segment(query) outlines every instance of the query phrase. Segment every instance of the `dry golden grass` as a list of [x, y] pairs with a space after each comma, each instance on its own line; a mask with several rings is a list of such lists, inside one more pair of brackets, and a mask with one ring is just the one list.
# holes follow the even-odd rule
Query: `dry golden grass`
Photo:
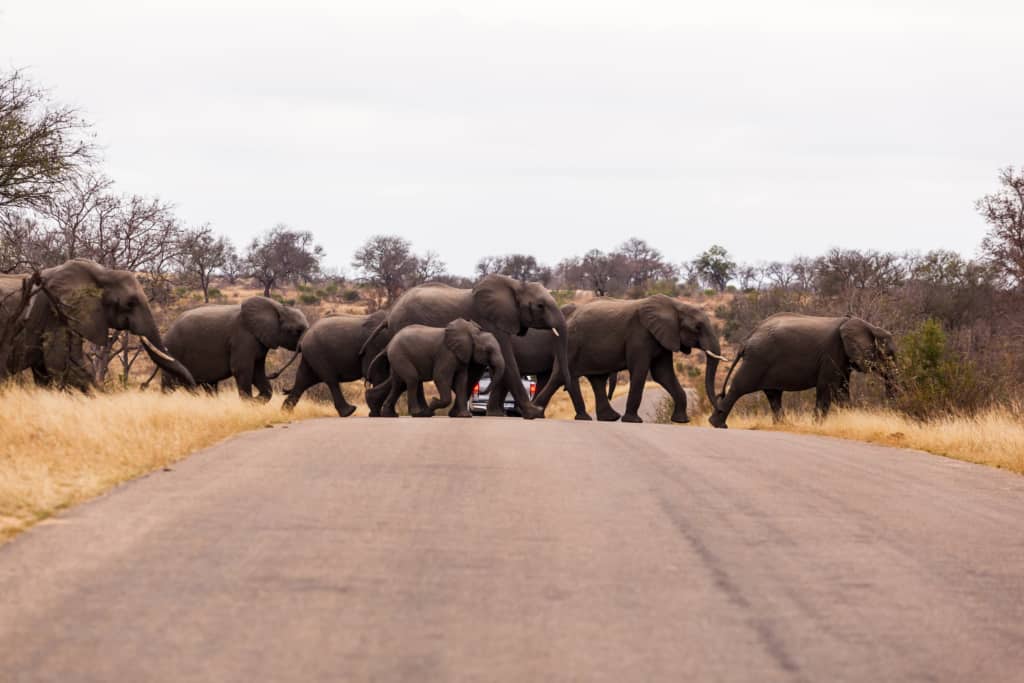
[[87, 397], [77, 394], [11, 386], [0, 391], [0, 541], [66, 507], [98, 495], [116, 485], [165, 466], [236, 433], [294, 419], [335, 415], [332, 405], [303, 400], [292, 415], [280, 411], [281, 396], [264, 405], [241, 401], [233, 391], [216, 397], [192, 395], [182, 391], [167, 395], [157, 391], [125, 391]]
[[[917, 449], [939, 455], [1000, 468], [1024, 474], [1024, 410], [1019, 406], [1015, 408], [994, 408], [975, 416], [953, 416], [921, 422], [895, 412], [858, 409], [835, 410], [824, 420], [818, 421], [809, 413], [788, 413], [781, 424], [773, 424], [771, 416], [747, 415], [732, 415], [729, 419], [729, 428], [783, 431], [843, 438], [889, 446]], [[706, 419], [702, 417], [696, 424], [709, 428]]]

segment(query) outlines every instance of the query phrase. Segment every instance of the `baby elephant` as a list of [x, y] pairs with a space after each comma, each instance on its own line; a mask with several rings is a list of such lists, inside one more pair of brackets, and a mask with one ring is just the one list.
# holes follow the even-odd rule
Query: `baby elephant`
[[[372, 374], [390, 369], [391, 387], [381, 409], [381, 416], [396, 416], [394, 407], [402, 388], [407, 390], [409, 413], [417, 417], [431, 417], [436, 410], [447, 407], [452, 402], [452, 388], [454, 384], [456, 402], [449, 414], [453, 417], [471, 417], [468, 408], [468, 368], [471, 363], [491, 367], [492, 376], [501, 376], [505, 369], [505, 362], [495, 335], [484, 331], [475, 323], [459, 318], [442, 328], [414, 325], [403, 328], [391, 340], [386, 349], [372, 361], [368, 374]], [[421, 381], [434, 380], [440, 396], [425, 407], [420, 401]]]
[[[206, 305], [187, 311], [174, 322], [164, 337], [168, 349], [192, 374], [197, 384], [212, 392], [216, 391], [218, 382], [234, 376], [240, 396], [251, 399], [254, 383], [259, 392], [259, 399], [265, 401], [271, 399], [272, 389], [265, 371], [265, 361], [268, 350], [281, 347], [294, 351], [309, 325], [303, 313], [298, 309], [261, 296], [256, 296], [234, 305]], [[162, 386], [166, 389], [175, 387], [177, 382], [165, 373]]]

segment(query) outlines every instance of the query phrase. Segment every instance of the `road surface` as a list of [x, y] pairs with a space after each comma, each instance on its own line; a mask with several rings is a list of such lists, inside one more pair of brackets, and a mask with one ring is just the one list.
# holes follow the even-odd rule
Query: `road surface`
[[1024, 678], [1024, 477], [908, 451], [795, 435], [652, 425], [487, 419], [348, 419], [319, 420], [245, 434], [39, 526], [0, 548], [0, 681], [396, 681], [475, 680], [486, 681], [1010, 681]]

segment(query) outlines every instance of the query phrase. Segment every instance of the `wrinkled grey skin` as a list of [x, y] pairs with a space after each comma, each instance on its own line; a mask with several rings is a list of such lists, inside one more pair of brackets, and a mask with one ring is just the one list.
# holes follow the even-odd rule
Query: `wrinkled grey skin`
[[[471, 417], [468, 408], [468, 372], [471, 363], [481, 366], [490, 367], [495, 376], [501, 376], [505, 369], [505, 362], [498, 342], [494, 335], [484, 331], [475, 323], [459, 318], [442, 328], [419, 325], [410, 325], [397, 332], [384, 351], [371, 362], [370, 374], [375, 374], [379, 368], [389, 370], [390, 390], [381, 407], [381, 415], [387, 417], [398, 416], [394, 408], [401, 391], [406, 390], [410, 416], [428, 417], [451, 404], [454, 386], [455, 402], [450, 417]], [[433, 379], [440, 396], [424, 406], [421, 400], [422, 393], [421, 382]]]
[[[506, 383], [519, 405], [522, 416], [527, 419], [543, 417], [543, 410], [532, 403], [520, 380], [521, 372], [516, 361], [512, 345], [513, 336], [525, 335], [530, 328], [557, 330], [559, 339], [555, 346], [555, 354], [564, 361], [567, 354], [566, 321], [554, 299], [543, 285], [536, 283], [525, 283], [506, 276], [493, 274], [484, 277], [471, 289], [460, 289], [437, 283], [426, 284], [410, 289], [395, 304], [381, 330], [387, 329], [393, 335], [408, 325], [419, 324], [441, 328], [457, 318], [473, 321], [496, 337], [506, 362], [504, 375]], [[366, 393], [371, 416], [379, 415], [384, 398], [391, 389], [386, 380]], [[474, 383], [483, 369], [471, 368], [468, 381]], [[560, 368], [567, 368], [567, 363], [563, 362]]]
[[[83, 340], [102, 346], [107, 342], [109, 330], [126, 330], [147, 341], [143, 345], [154, 364], [188, 387], [195, 387], [195, 382], [186, 367], [172, 357], [165, 346], [142, 287], [133, 273], [106, 268], [90, 260], [75, 259], [41, 272], [43, 286], [52, 294], [67, 317], [58, 316], [53, 300], [44, 292], [37, 292], [25, 313], [24, 328], [15, 340], [14, 354], [9, 358], [8, 369], [12, 375], [30, 367], [36, 384], [70, 386], [88, 393], [94, 386], [92, 369], [88, 367], [83, 354]], [[15, 275], [0, 277], [0, 298], [20, 289], [24, 276]], [[12, 324], [1, 313], [0, 325]]]
[[[664, 295], [657, 295], [638, 300], [599, 299], [578, 307], [569, 320], [569, 370], [578, 395], [578, 377], [586, 376], [593, 384], [598, 420], [615, 421], [621, 417], [611, 406], [605, 393], [605, 384], [609, 375], [627, 369], [630, 374], [630, 387], [623, 422], [643, 422], [637, 413], [641, 402], [643, 389], [648, 373], [672, 396], [675, 405], [671, 418], [673, 422], [688, 422], [685, 394], [674, 372], [672, 355], [676, 350], [688, 355], [694, 347], [720, 355], [719, 340], [710, 319], [700, 308]], [[545, 405], [561, 384], [557, 372], [536, 398], [538, 404]], [[709, 396], [714, 397], [714, 379], [719, 360], [708, 355], [705, 378]], [[577, 420], [590, 420], [581, 399], [578, 403], [574, 397]]]
[[[186, 312], [173, 323], [166, 335], [167, 348], [190, 370], [197, 384], [214, 393], [218, 383], [231, 377], [235, 379], [239, 395], [244, 398], [252, 398], [253, 384], [259, 390], [258, 400], [267, 401], [272, 397], [272, 388], [264, 370], [267, 351], [281, 347], [295, 351], [300, 339], [309, 326], [304, 314], [297, 308], [285, 306], [269, 298], [258, 296], [244, 300], [241, 304], [225, 305], [214, 304], [201, 306]], [[164, 372], [162, 384], [166, 390], [178, 385], [175, 379]]]
[[[384, 321], [386, 314], [383, 310], [369, 315], [338, 315], [322, 318], [311, 326], [300, 342], [299, 348], [302, 358], [293, 386], [289, 391], [283, 407], [288, 410], [293, 409], [305, 391], [321, 382], [325, 382], [331, 392], [334, 404], [339, 416], [347, 417], [357, 409], [344, 398], [339, 383], [369, 378], [369, 367], [372, 360], [386, 347], [389, 337], [386, 330], [376, 336], [372, 342], [364, 347], [373, 331]], [[388, 378], [385, 373], [376, 378], [378, 383]]]
[[826, 416], [833, 400], [843, 404], [849, 401], [849, 382], [852, 369], [864, 372], [874, 371], [882, 376], [890, 396], [894, 395], [896, 347], [891, 333], [856, 317], [824, 317], [782, 313], [770, 317], [759, 324], [743, 344], [732, 367], [726, 377], [718, 406], [709, 420], [714, 427], [725, 428], [728, 415], [741, 396], [762, 390], [768, 399], [776, 421], [782, 418], [782, 392], [816, 389], [816, 413], [821, 417]]

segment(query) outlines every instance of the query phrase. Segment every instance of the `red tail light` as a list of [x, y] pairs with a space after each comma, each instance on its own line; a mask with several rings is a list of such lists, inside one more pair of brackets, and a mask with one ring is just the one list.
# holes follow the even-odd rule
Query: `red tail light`
[[473, 388], [472, 393], [474, 396], [479, 395], [480, 387], [479, 383], [476, 383]]
[[536, 392], [537, 388], [537, 385], [535, 381], [531, 381], [530, 383], [529, 394], [531, 399], [535, 397]]

